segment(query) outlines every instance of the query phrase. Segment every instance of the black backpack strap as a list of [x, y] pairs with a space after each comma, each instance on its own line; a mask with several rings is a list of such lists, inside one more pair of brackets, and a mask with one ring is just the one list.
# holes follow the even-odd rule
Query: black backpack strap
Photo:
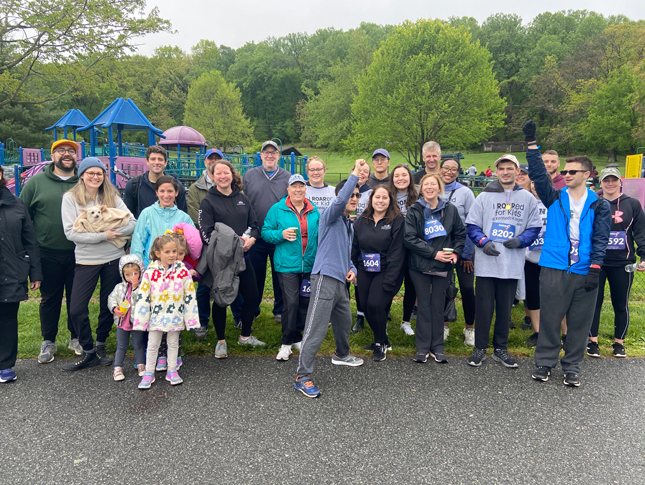
[[139, 209], [138, 190], [141, 175], [138, 175], [132, 178], [132, 189], [133, 199], [136, 205], [136, 212], [140, 213]]

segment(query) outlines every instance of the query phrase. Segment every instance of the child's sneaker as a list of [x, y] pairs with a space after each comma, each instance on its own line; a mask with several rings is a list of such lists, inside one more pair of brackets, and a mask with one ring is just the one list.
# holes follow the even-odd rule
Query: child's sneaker
[[125, 376], [123, 372], [123, 368], [121, 367], [115, 367], [113, 373], [114, 382], [115, 381], [123, 381], [125, 378]]
[[157, 372], [166, 371], [167, 369], [167, 357], [165, 356], [159, 356], [157, 360], [156, 367], [155, 371], [156, 370]]
[[135, 367], [138, 373], [139, 377], [143, 377], [146, 371], [146, 367], [145, 364], [139, 364]]
[[155, 378], [153, 373], [145, 373], [139, 385], [138, 386], [139, 389], [149, 389], [154, 381], [155, 383]]
[[176, 370], [172, 371], [168, 371], [166, 375], [166, 380], [170, 382], [171, 385], [177, 385], [182, 384], [183, 380], [178, 374]]
[[180, 355], [177, 360], [176, 369], [177, 370], [179, 370], [182, 365], [182, 358]]

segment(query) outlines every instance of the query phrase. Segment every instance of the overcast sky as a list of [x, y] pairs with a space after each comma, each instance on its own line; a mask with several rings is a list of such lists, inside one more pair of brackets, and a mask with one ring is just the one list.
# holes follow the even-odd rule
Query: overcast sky
[[315, 33], [316, 29], [330, 27], [345, 30], [357, 27], [362, 21], [380, 24], [398, 24], [407, 19], [432, 18], [447, 19], [451, 16], [471, 16], [482, 22], [489, 16], [496, 13], [515, 13], [521, 16], [526, 25], [540, 12], [573, 9], [585, 9], [608, 15], [623, 14], [633, 20], [645, 18], [645, 0], [639, 0], [543, 0], [539, 2], [530, 2], [519, 0], [424, 0], [283, 0], [279, 1], [257, 0], [148, 0], [148, 8], [158, 7], [163, 18], [170, 19], [177, 34], [156, 34], [139, 39], [139, 53], [151, 55], [156, 47], [164, 45], [176, 45], [187, 51], [201, 39], [213, 40], [217, 44], [237, 48], [251, 41], [259, 42], [270, 36], [278, 37], [293, 32]]

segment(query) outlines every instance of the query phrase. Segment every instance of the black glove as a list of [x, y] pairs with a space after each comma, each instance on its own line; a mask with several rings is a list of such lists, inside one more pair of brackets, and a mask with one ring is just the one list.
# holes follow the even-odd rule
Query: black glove
[[536, 140], [536, 125], [534, 121], [530, 120], [528, 120], [524, 125], [522, 129], [523, 132], [525, 136], [525, 139], [524, 137], [525, 142], [535, 142]]
[[495, 247], [494, 243], [491, 241], [489, 241], [484, 245], [483, 250], [484, 254], [495, 257], [499, 255], [500, 253]]
[[515, 237], [510, 239], [503, 242], [504, 247], [508, 248], [509, 249], [515, 249], [520, 247], [521, 246], [521, 242], [519, 238]]
[[590, 268], [588, 273], [585, 279], [585, 285], [584, 287], [587, 292], [597, 289], [599, 285], [600, 268]]

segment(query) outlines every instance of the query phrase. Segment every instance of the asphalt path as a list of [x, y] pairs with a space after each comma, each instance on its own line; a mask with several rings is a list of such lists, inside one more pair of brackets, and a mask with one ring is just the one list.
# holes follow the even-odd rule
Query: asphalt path
[[149, 391], [137, 390], [138, 379], [128, 357], [125, 382], [113, 382], [110, 367], [97, 367], [70, 374], [61, 371], [62, 359], [43, 366], [30, 359], [17, 362], [18, 380], [13, 383], [0, 385], [1, 438], [0, 483], [128, 483], [327, 484], [452, 483], [645, 484], [645, 359], [584, 359], [581, 388], [564, 388], [559, 368], [546, 384], [531, 380], [532, 361], [522, 359], [518, 370], [507, 369], [487, 358], [481, 369], [468, 368], [464, 358], [450, 358], [449, 365], [417, 364], [408, 358], [389, 358], [380, 364], [369, 361], [361, 368], [335, 367], [328, 357], [318, 357], [314, 380], [323, 393], [320, 399], [307, 399], [293, 388], [297, 358], [283, 364], [270, 358], [232, 357], [222, 361], [204, 357], [186, 358], [180, 373], [186, 382], [173, 388], [159, 375]]

